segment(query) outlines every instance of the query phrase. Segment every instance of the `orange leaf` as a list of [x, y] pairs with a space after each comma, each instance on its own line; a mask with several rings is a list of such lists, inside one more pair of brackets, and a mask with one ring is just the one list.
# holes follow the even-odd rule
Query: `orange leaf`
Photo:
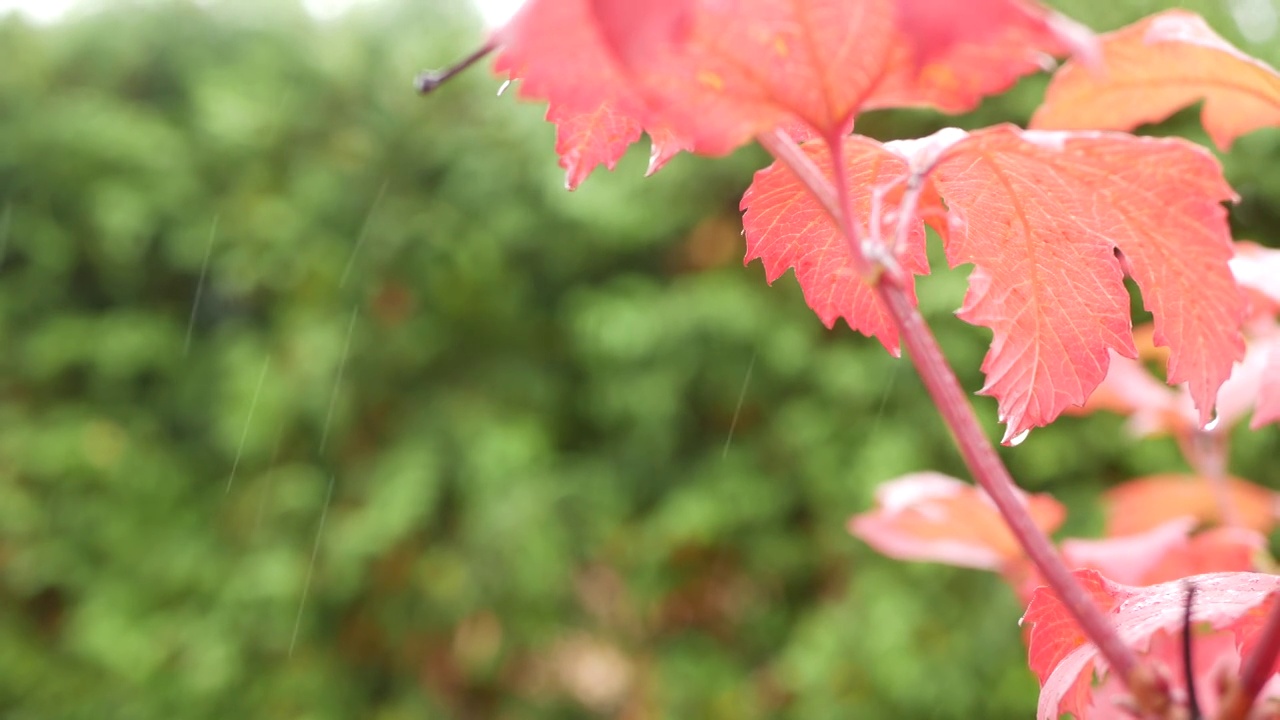
[[625, 153], [628, 146], [639, 138], [642, 128], [635, 120], [618, 112], [610, 104], [601, 104], [592, 112], [571, 114], [563, 110], [562, 106], [553, 106], [548, 108], [547, 119], [556, 124], [556, 151], [560, 158], [560, 164], [566, 171], [566, 187], [572, 191], [586, 178], [596, 166], [603, 164], [611, 171]]
[[803, 136], [832, 137], [849, 129], [856, 113], [867, 107], [930, 104], [951, 112], [972, 109], [983, 95], [1005, 89], [1019, 77], [1037, 69], [1046, 53], [1059, 53], [1074, 43], [1063, 39], [1079, 30], [1030, 0], [979, 0], [982, 6], [963, 10], [943, 0], [674, 0], [530, 0], [494, 38], [499, 50], [494, 69], [520, 82], [519, 96], [546, 100], [550, 106], [548, 119], [559, 124], [558, 143], [575, 154], [563, 160], [572, 188], [597, 164], [611, 165], [641, 127], [657, 139], [651, 171], [678, 148], [720, 155], [775, 127], [804, 127]]
[[1266, 354], [1266, 363], [1258, 396], [1257, 403], [1251, 423], [1251, 428], [1256, 429], [1270, 423], [1280, 421], [1280, 333], [1268, 340], [1263, 350]]
[[898, 0], [899, 38], [893, 45], [884, 76], [864, 105], [866, 109], [926, 105], [951, 113], [965, 112], [976, 107], [983, 97], [1009, 89], [1019, 77], [1042, 70], [1053, 60], [1051, 56], [1064, 54], [1069, 49], [1090, 51], [1095, 37], [1085, 28], [1036, 4], [1022, 0], [971, 0], [961, 3], [950, 0]]
[[[761, 258], [770, 284], [792, 267], [809, 305], [829, 328], [842, 316], [851, 328], [879, 339], [892, 354], [898, 355], [898, 329], [888, 311], [855, 270], [849, 244], [821, 205], [787, 167], [775, 163], [758, 172], [742, 200], [747, 251], [745, 261]], [[895, 208], [902, 195], [908, 173], [907, 161], [872, 140], [854, 135], [844, 143], [850, 190], [855, 195], [854, 212], [860, 218], [872, 215], [873, 195], [880, 192], [884, 210]], [[909, 231], [906, 246], [898, 249], [899, 260], [908, 274], [928, 274], [923, 223], [916, 220]], [[803, 149], [828, 178], [832, 177], [830, 152], [822, 141], [803, 144]], [[891, 236], [895, 228], [887, 222], [880, 232]]]
[[1168, 382], [1188, 382], [1203, 425], [1210, 420], [1215, 394], [1244, 350], [1240, 331], [1245, 301], [1227, 265], [1233, 251], [1222, 201], [1234, 197], [1212, 155], [1178, 139], [1148, 139], [1109, 133], [1046, 133], [999, 126], [970, 134], [943, 154], [930, 178], [958, 222], [949, 227], [947, 254], [951, 265], [975, 264], [960, 318], [993, 329], [993, 344], [982, 366], [988, 377], [982, 393], [998, 398], [1001, 420], [1007, 422], [1006, 443], [1029, 428], [1050, 423], [1068, 406], [1082, 404], [1107, 374], [1109, 349], [1132, 358], [1136, 353], [1130, 329], [1128, 297], [1115, 249], [1122, 251], [1155, 321], [1155, 341], [1170, 348]]
[[[1131, 480], [1108, 490], [1103, 497], [1107, 518], [1107, 536], [1129, 535], [1150, 530], [1174, 518], [1192, 516], [1203, 522], [1218, 524], [1223, 522], [1218, 500], [1208, 479], [1188, 475], [1164, 474]], [[1237, 478], [1228, 478], [1227, 483], [1230, 498], [1241, 526], [1266, 534], [1274, 526], [1279, 506], [1277, 493]]]
[[[905, 560], [930, 561], [965, 567], [1002, 571], [1024, 555], [1021, 548], [989, 498], [981, 489], [940, 473], [922, 472], [903, 476], [878, 486], [876, 494], [876, 509], [853, 517], [848, 524], [850, 532], [887, 556]], [[1048, 494], [1024, 496], [1028, 511], [1038, 527], [1049, 534], [1064, 520], [1065, 508]]]
[[591, 0], [611, 49], [648, 102], [651, 115], [691, 138], [697, 151], [715, 155], [727, 153], [761, 133], [797, 118], [825, 138], [848, 130], [854, 116], [882, 74], [895, 27], [894, 0], [738, 0], [734, 2], [710, 2], [695, 0], [653, 0], [644, 4], [630, 0]]
[[1258, 570], [1256, 558], [1266, 547], [1266, 539], [1257, 532], [1242, 528], [1214, 528], [1193, 536], [1189, 535], [1198, 522], [1196, 518], [1184, 515], [1141, 533], [1093, 540], [1071, 539], [1063, 541], [1060, 550], [1070, 568], [1087, 568], [1097, 570], [1110, 580], [1138, 586], [1156, 584], [1206, 572], [1249, 571]]
[[1259, 128], [1280, 125], [1280, 75], [1270, 66], [1239, 51], [1213, 32], [1200, 16], [1184, 10], [1169, 10], [1101, 37], [1103, 68], [1100, 73], [1074, 60], [1067, 62], [1050, 83], [1045, 100], [1031, 121], [1031, 127], [1050, 129], [1106, 129], [1129, 130], [1145, 123], [1157, 122], [1203, 98], [1202, 122], [1217, 146], [1226, 150], [1237, 137]]

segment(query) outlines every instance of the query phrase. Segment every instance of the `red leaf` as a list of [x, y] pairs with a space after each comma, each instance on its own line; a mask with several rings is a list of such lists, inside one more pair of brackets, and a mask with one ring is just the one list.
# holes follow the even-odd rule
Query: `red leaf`
[[1117, 355], [1112, 353], [1108, 373], [1082, 408], [1082, 413], [1104, 410], [1129, 417], [1129, 431], [1140, 437], [1165, 433], [1184, 434], [1195, 428], [1196, 413], [1188, 395], [1180, 393], [1157, 381], [1141, 361]]
[[847, 131], [855, 114], [882, 74], [894, 28], [894, 0], [738, 0], [731, 2], [664, 0], [641, 4], [626, 0], [592, 0], [610, 44], [636, 86], [641, 88], [654, 118], [691, 138], [699, 153], [725, 154], [761, 133], [798, 117], [824, 138]]
[[1265, 298], [1272, 307], [1266, 308], [1273, 314], [1280, 305], [1280, 251], [1245, 241], [1235, 242], [1236, 255], [1229, 263], [1240, 285], [1255, 291]]
[[1133, 585], [1151, 584], [1146, 577], [1167, 555], [1187, 545], [1189, 534], [1198, 522], [1195, 517], [1184, 517], [1171, 520], [1145, 532], [1129, 535], [1094, 540], [1070, 539], [1062, 541], [1060, 548], [1065, 562], [1073, 569], [1086, 568], [1097, 570], [1110, 580]]
[[1255, 429], [1272, 422], [1280, 421], [1280, 334], [1266, 341], [1266, 345], [1262, 350], [1266, 355], [1266, 362], [1256, 406], [1251, 423], [1251, 428]]
[[1054, 55], [1060, 55], [1069, 49], [1088, 49], [1094, 37], [1087, 29], [1025, 0], [973, 0], [962, 3], [946, 0], [897, 0], [900, 39], [893, 46], [884, 76], [864, 105], [865, 109], [923, 105], [929, 105], [945, 112], [958, 113], [973, 109], [984, 96], [1007, 90], [1020, 77], [1044, 69]]
[[[850, 532], [887, 556], [905, 560], [930, 561], [965, 567], [1002, 571], [1024, 555], [1021, 548], [987, 495], [981, 489], [940, 473], [923, 472], [906, 475], [878, 486], [876, 494], [876, 509], [853, 517], [848, 524]], [[1024, 497], [1030, 515], [1044, 532], [1050, 533], [1060, 525], [1065, 515], [1065, 508], [1050, 496], [1039, 494]]]
[[[1221, 200], [1232, 196], [1215, 160], [1204, 150], [1177, 139], [1144, 139], [1122, 134], [1022, 132], [1008, 125], [968, 134], [951, 129], [917, 141], [899, 141], [882, 146], [861, 137], [850, 140], [846, 160], [851, 167], [850, 193], [858, 221], [870, 217], [877, 201], [881, 219], [896, 215], [900, 196], [887, 191], [907, 173], [932, 168], [921, 205], [923, 212], [940, 208], [934, 190], [945, 199], [950, 218], [943, 232], [950, 264], [974, 263], [969, 292], [959, 316], [969, 322], [993, 328], [993, 345], [983, 364], [988, 380], [982, 392], [997, 397], [1008, 443], [1030, 427], [1051, 423], [1066, 407], [1082, 404], [1105, 377], [1111, 351], [1136, 355], [1130, 325], [1129, 300], [1116, 250], [1121, 250], [1155, 320], [1154, 342], [1169, 347], [1169, 383], [1188, 382], [1202, 425], [1210, 420], [1214, 397], [1244, 349], [1240, 331], [1245, 302], [1228, 266], [1232, 250]], [[771, 281], [793, 265], [809, 303], [829, 327], [837, 316], [896, 350], [897, 332], [867, 286], [854, 273], [846, 242], [792, 174], [775, 166], [760, 172], [744, 199], [748, 259], [761, 256]], [[923, 272], [923, 258], [913, 263], [922, 226], [916, 222], [902, 262], [909, 271]], [[825, 169], [825, 151], [809, 145], [805, 150]], [[889, 227], [869, 231], [871, 238], [893, 237]]]
[[[1149, 476], [1125, 482], [1110, 489], [1102, 496], [1107, 518], [1107, 536], [1120, 536], [1146, 532], [1176, 517], [1191, 516], [1205, 523], [1221, 524], [1223, 520], [1218, 500], [1208, 479], [1187, 475], [1166, 474]], [[1272, 491], [1237, 478], [1227, 478], [1229, 498], [1240, 526], [1262, 533], [1270, 532], [1275, 524], [1280, 497]]]
[[1121, 134], [1021, 132], [1009, 125], [972, 133], [945, 152], [930, 178], [960, 223], [952, 223], [946, 248], [950, 264], [974, 263], [961, 318], [994, 330], [993, 345], [983, 364], [988, 380], [981, 392], [998, 398], [1001, 419], [1007, 423], [1006, 442], [1032, 427], [1049, 423], [1070, 405], [1081, 405], [1107, 374], [1109, 349], [1132, 357], [1136, 352], [1130, 332], [1129, 303], [1115, 249], [1122, 251], [1155, 321], [1155, 342], [1170, 347], [1169, 383], [1189, 382], [1202, 425], [1210, 420], [1215, 394], [1244, 350], [1239, 328], [1244, 314], [1243, 297], [1227, 265], [1233, 251], [1221, 201], [1234, 197], [1211, 154], [1177, 139], [1143, 139]]
[[[741, 203], [747, 247], [746, 262], [760, 257], [770, 284], [792, 267], [810, 306], [829, 329], [842, 316], [851, 328], [879, 339], [892, 354], [898, 355], [898, 331], [896, 325], [871, 288], [856, 273], [849, 245], [825, 211], [788, 168], [777, 163], [757, 172]], [[882, 232], [891, 236], [896, 228], [887, 220], [901, 198], [908, 169], [906, 161], [873, 140], [854, 135], [844, 143], [850, 193], [854, 193], [853, 211], [858, 219], [871, 216], [874, 193], [882, 193], [882, 217], [886, 218]], [[909, 231], [906, 246], [898, 249], [899, 262], [909, 274], [928, 274], [923, 223], [916, 221]], [[801, 146], [828, 178], [832, 178], [830, 154], [824, 142], [812, 142]]]
[[668, 132], [679, 139], [674, 143], [658, 142], [655, 156], [680, 147], [707, 154], [724, 154], [761, 132], [802, 123], [813, 136], [830, 137], [847, 131], [856, 113], [865, 107], [930, 104], [951, 112], [972, 109], [983, 95], [1005, 89], [1017, 78], [1037, 69], [1046, 53], [1062, 52], [1063, 21], [1028, 0], [982, 0], [982, 7], [962, 12], [956, 4], [929, 0], [683, 0], [530, 0], [495, 38], [500, 48], [494, 69], [521, 81], [520, 97], [548, 100], [552, 122], [572, 122], [578, 127], [560, 128], [559, 143], [578, 154], [561, 162], [569, 169], [571, 188], [598, 163], [611, 164], [622, 154], [621, 137], [635, 137], [637, 125], [656, 137]]
[[575, 114], [566, 113], [561, 106], [550, 106], [546, 118], [557, 125], [556, 151], [560, 158], [560, 164], [566, 171], [566, 187], [572, 191], [586, 178], [595, 167], [602, 164], [612, 170], [624, 154], [628, 146], [639, 138], [642, 128], [635, 120], [618, 112], [610, 104], [602, 104], [590, 112]]
[[1213, 572], [1260, 571], [1259, 559], [1265, 556], [1267, 541], [1265, 537], [1252, 530], [1236, 527], [1217, 527], [1193, 535], [1186, 544], [1174, 549], [1144, 575], [1142, 584], [1153, 584]]
[[1253, 571], [1258, 569], [1255, 558], [1266, 546], [1266, 539], [1257, 532], [1241, 528], [1215, 528], [1193, 536], [1188, 536], [1198, 522], [1197, 518], [1184, 516], [1137, 534], [1093, 540], [1071, 539], [1061, 543], [1061, 552], [1069, 567], [1096, 569], [1110, 580], [1132, 585], [1150, 585], [1208, 572]]
[[[1210, 480], [1189, 475], [1164, 475], [1152, 475], [1122, 483], [1102, 494], [1102, 503], [1106, 507], [1108, 536], [1123, 536], [1146, 532], [1170, 520], [1190, 515], [1203, 523], [1222, 524], [1221, 510]], [[1226, 479], [1231, 504], [1241, 527], [1268, 533], [1275, 527], [1276, 513], [1280, 508], [1280, 497], [1270, 490], [1238, 478]]]
[[[1272, 602], [1270, 595], [1280, 587], [1280, 577], [1258, 573], [1214, 573], [1141, 588], [1112, 583], [1093, 570], [1081, 570], [1072, 574], [1087, 589], [1100, 609], [1109, 615], [1123, 642], [1138, 651], [1146, 651], [1158, 632], [1177, 632], [1184, 622], [1186, 582], [1194, 582], [1197, 591], [1191, 621], [1232, 633], [1245, 656]], [[1030, 666], [1040, 679], [1042, 688], [1038, 713], [1039, 720], [1053, 720], [1063, 713], [1071, 713], [1079, 720], [1088, 720], [1093, 671], [1106, 672], [1105, 664], [1095, 648], [1082, 637], [1071, 614], [1047, 587], [1036, 590], [1022, 622], [1031, 624], [1028, 649]]]
[[1070, 60], [1051, 81], [1043, 106], [1033, 115], [1032, 128], [1130, 130], [1144, 123], [1157, 122], [1203, 98], [1202, 123], [1219, 148], [1227, 149], [1236, 137], [1262, 127], [1280, 125], [1280, 74], [1265, 64], [1239, 51], [1216, 34], [1199, 15], [1183, 10], [1169, 10], [1102, 37], [1103, 72], [1097, 72]]

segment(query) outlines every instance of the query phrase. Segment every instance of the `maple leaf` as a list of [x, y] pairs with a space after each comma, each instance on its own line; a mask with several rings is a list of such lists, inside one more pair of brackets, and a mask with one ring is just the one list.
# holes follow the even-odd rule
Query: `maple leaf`
[[[971, 133], [950, 129], [920, 140], [878, 144], [868, 139], [851, 138], [848, 163], [856, 177], [848, 188], [859, 223], [877, 209], [881, 218], [894, 217], [902, 208], [885, 183], [900, 182], [904, 168], [929, 171], [919, 205], [921, 214], [947, 214], [949, 222], [939, 225], [950, 265], [974, 264], [960, 318], [993, 329], [993, 344], [982, 365], [987, 378], [981, 393], [997, 397], [1006, 444], [1031, 427], [1048, 424], [1069, 406], [1082, 405], [1107, 374], [1111, 352], [1136, 355], [1118, 248], [1155, 319], [1153, 342], [1169, 347], [1168, 382], [1187, 382], [1201, 425], [1210, 421], [1216, 393], [1243, 352], [1244, 298], [1230, 271], [1231, 241], [1221, 201], [1234, 197], [1212, 155], [1182, 140], [1139, 138], [1119, 133], [1043, 133], [1005, 125]], [[792, 265], [809, 303], [829, 327], [837, 316], [896, 350], [896, 331], [854, 271], [846, 244], [797, 180], [775, 166], [759, 173], [744, 199], [748, 259], [761, 256], [771, 281]], [[806, 153], [825, 163], [822, 151], [806, 143]], [[870, 229], [871, 236], [891, 237], [884, 227]], [[914, 238], [899, 253], [916, 253]]]
[[612, 170], [631, 144], [640, 137], [643, 128], [633, 119], [620, 113], [610, 104], [601, 104], [593, 111], [571, 114], [558, 105], [549, 107], [546, 118], [556, 125], [556, 151], [560, 159], [560, 166], [566, 170], [566, 187], [571, 190], [580, 185], [595, 167], [603, 165]]
[[857, 111], [882, 74], [894, 28], [894, 0], [740, 0], [728, 3], [691, 0], [654, 0], [638, 11], [631, 0], [593, 0], [603, 36], [647, 102], [651, 115], [691, 139], [698, 152], [715, 155], [729, 152], [758, 134], [798, 118], [819, 136], [832, 137], [848, 130]]
[[[807, 303], [830, 329], [838, 318], [844, 318], [851, 328], [878, 339], [895, 357], [899, 351], [897, 325], [868, 284], [856, 272], [849, 243], [822, 206], [788, 168], [775, 162], [757, 173], [741, 201], [746, 246], [745, 264], [758, 257], [762, 260], [770, 284], [790, 268], [794, 268]], [[909, 171], [906, 159], [888, 152], [876, 141], [854, 135], [843, 144], [849, 188], [854, 194], [854, 212], [860, 217], [870, 217], [875, 203], [891, 209], [900, 200]], [[904, 246], [895, 249], [909, 284], [914, 274], [928, 274], [924, 226], [918, 219], [911, 225]], [[802, 148], [828, 178], [832, 177], [830, 152], [824, 142], [805, 143]], [[880, 232], [893, 235], [894, 229], [885, 214]], [[914, 284], [907, 286], [914, 303]]]
[[1097, 54], [1095, 36], [1088, 29], [1037, 4], [1023, 0], [972, 0], [961, 4], [950, 0], [897, 0], [899, 39], [892, 45], [885, 74], [864, 105], [864, 109], [926, 105], [954, 114], [974, 109], [983, 97], [1009, 89], [1019, 77], [1047, 68], [1055, 56], [1073, 52], [1091, 58]]
[[952, 223], [946, 243], [950, 264], [975, 264], [960, 318], [993, 329], [993, 344], [982, 366], [988, 377], [982, 392], [998, 398], [1001, 419], [1008, 423], [1005, 442], [1032, 427], [1049, 423], [1068, 406], [1082, 404], [1107, 373], [1109, 349], [1130, 357], [1136, 354], [1130, 330], [1128, 299], [1115, 249], [1121, 250], [1155, 320], [1154, 342], [1169, 347], [1168, 382], [1188, 382], [1202, 425], [1210, 420], [1216, 392], [1242, 353], [1243, 297], [1227, 265], [1232, 249], [1222, 201], [1234, 197], [1212, 155], [1178, 139], [1150, 139], [1110, 133], [1043, 133], [999, 126], [974, 133], [951, 147], [938, 161], [930, 179], [960, 223]]
[[[1100, 609], [1108, 614], [1123, 642], [1141, 652], [1148, 651], [1157, 632], [1174, 633], [1184, 624], [1186, 583], [1195, 583], [1196, 600], [1191, 612], [1192, 622], [1208, 624], [1212, 629], [1231, 633], [1243, 656], [1247, 655], [1280, 586], [1279, 576], [1245, 572], [1212, 573], [1146, 587], [1133, 587], [1109, 581], [1095, 570], [1080, 570], [1072, 573]], [[1028, 663], [1042, 683], [1037, 717], [1041, 720], [1054, 720], [1063, 713], [1071, 713], [1079, 720], [1088, 720], [1093, 674], [1107, 672], [1098, 650], [1081, 635], [1074, 617], [1048, 587], [1035, 590], [1022, 622], [1030, 625], [1028, 635]]]
[[557, 139], [571, 190], [600, 163], [611, 169], [642, 128], [655, 139], [650, 173], [678, 149], [720, 155], [775, 127], [803, 125], [802, 137], [832, 137], [848, 130], [856, 113], [865, 108], [925, 104], [953, 113], [974, 108], [982, 96], [1008, 88], [1017, 78], [1040, 68], [1046, 55], [1079, 44], [1080, 29], [1028, 0], [985, 0], [976, 13], [939, 0], [651, 0], [530, 0], [493, 38], [499, 50], [494, 70], [521, 81], [519, 96], [549, 102], [548, 120], [558, 124]]
[[[1129, 416], [1128, 426], [1131, 432], [1140, 437], [1169, 434], [1184, 438], [1200, 428], [1199, 418], [1185, 385], [1175, 390], [1158, 383], [1141, 362], [1113, 354], [1107, 375], [1083, 407], [1082, 412], [1105, 410]], [[1234, 365], [1229, 378], [1219, 387], [1213, 428], [1227, 431], [1253, 410], [1252, 427], [1257, 427], [1276, 418], [1268, 416], [1267, 387], [1275, 382], [1274, 373], [1267, 367], [1275, 355], [1274, 350], [1280, 343], [1279, 337], [1250, 338], [1243, 359]]]
[[1256, 429], [1265, 424], [1280, 421], [1280, 336], [1271, 339], [1266, 349], [1266, 363], [1254, 413], [1251, 423], [1251, 428]]
[[[1129, 535], [1148, 531], [1174, 518], [1192, 516], [1204, 523], [1223, 523], [1219, 501], [1208, 478], [1176, 474], [1158, 474], [1127, 481], [1106, 491], [1102, 497], [1107, 519], [1107, 535], [1112, 536]], [[1232, 477], [1225, 480], [1239, 526], [1266, 534], [1274, 527], [1280, 505], [1280, 495], [1241, 479]]]
[[1216, 34], [1199, 15], [1183, 10], [1170, 10], [1100, 37], [1103, 72], [1096, 72], [1077, 61], [1068, 61], [1050, 82], [1043, 105], [1033, 114], [1031, 128], [1131, 130], [1141, 124], [1161, 121], [1180, 109], [1203, 99], [1202, 121], [1211, 138], [1222, 149], [1228, 148], [1237, 137], [1262, 127], [1280, 125], [1280, 75], [1270, 66], [1241, 52]]
[[1237, 241], [1235, 245], [1236, 253], [1230, 262], [1230, 266], [1239, 283], [1257, 294], [1260, 314], [1273, 317], [1280, 309], [1280, 250], [1269, 248], [1247, 241]]
[[[849, 531], [883, 554], [897, 559], [938, 562], [956, 566], [1002, 571], [1023, 557], [1023, 551], [990, 499], [981, 489], [940, 473], [922, 472], [905, 475], [877, 487], [875, 509], [855, 516], [849, 522]], [[1065, 518], [1065, 508], [1049, 495], [1021, 495], [1028, 511], [1039, 528], [1047, 533], [1054, 531]]]
[[566, 172], [566, 186], [573, 190], [600, 163], [612, 169], [630, 144], [638, 138], [643, 128], [638, 120], [642, 105], [616, 64], [609, 61], [606, 46], [592, 27], [588, 0], [529, 0], [495, 36], [501, 48], [495, 60], [494, 70], [520, 82], [517, 91], [522, 98], [547, 100], [547, 119], [557, 125], [557, 149]]
[[1196, 517], [1182, 516], [1140, 533], [1100, 539], [1069, 539], [1062, 542], [1060, 549], [1068, 567], [1096, 569], [1110, 580], [1132, 585], [1148, 585], [1175, 580], [1191, 575], [1214, 572], [1259, 570], [1255, 558], [1266, 547], [1266, 539], [1257, 532], [1241, 528], [1216, 528], [1191, 536], [1191, 532], [1199, 522]]

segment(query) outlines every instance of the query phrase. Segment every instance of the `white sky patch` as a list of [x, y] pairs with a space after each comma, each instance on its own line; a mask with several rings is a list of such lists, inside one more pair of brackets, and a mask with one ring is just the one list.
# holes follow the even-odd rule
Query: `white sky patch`
[[524, 4], [524, 0], [472, 0], [472, 1], [487, 27], [492, 28], [500, 27], [517, 12], [520, 7]]
[[330, 20], [335, 19], [358, 6], [371, 4], [374, 0], [302, 0], [302, 4], [305, 10], [313, 17], [320, 20]]
[[[16, 11], [37, 24], [46, 24], [56, 22], [64, 17], [78, 4], [76, 0], [0, 0], [0, 17]], [[523, 4], [523, 0], [471, 0], [487, 27], [496, 28], [505, 23]], [[302, 5], [312, 16], [322, 20], [335, 19], [358, 6], [373, 4], [379, 0], [302, 0]]]
[[39, 24], [47, 24], [55, 22], [65, 16], [75, 4], [75, 0], [0, 0], [0, 17], [15, 12], [19, 13], [33, 22]]

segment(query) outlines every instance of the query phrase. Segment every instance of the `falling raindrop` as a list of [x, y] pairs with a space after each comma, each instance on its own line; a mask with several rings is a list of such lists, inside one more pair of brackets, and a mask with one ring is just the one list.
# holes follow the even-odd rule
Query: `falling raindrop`
[[350, 254], [339, 283], [340, 288], [345, 286], [356, 259], [357, 254], [363, 244], [376, 211], [379, 207], [391, 179], [385, 178], [367, 213], [359, 231], [356, 241]]
[[225, 489], [224, 494], [229, 494], [237, 472], [244, 450], [255, 410], [258, 402], [269, 365], [270, 355], [265, 358], [255, 389], [234, 460]]
[[325, 499], [320, 515], [310, 560], [303, 584], [303, 589], [296, 616], [288, 653], [288, 657], [292, 657], [297, 641], [301, 620], [307, 599], [314, 569], [317, 559], [328, 509], [332, 499], [335, 477], [331, 474]]
[[722, 453], [722, 460], [726, 458], [728, 454], [735, 429], [738, 422], [742, 407], [751, 378], [758, 351], [758, 349], [752, 356], [748, 364], [742, 387], [737, 402]]
[[1007, 445], [1011, 447], [1016, 447], [1022, 444], [1026, 440], [1029, 435], [1030, 430], [1026, 429], [1011, 438], [1007, 440]]
[[189, 353], [192, 340], [192, 335], [203, 293], [212, 251], [217, 234], [219, 215], [214, 215], [212, 222], [207, 245], [193, 301], [186, 332], [183, 349], [183, 356], [186, 357]]
[[5, 204], [3, 213], [0, 217], [0, 264], [2, 266], [7, 250], [12, 217], [12, 203], [8, 201]]
[[354, 306], [352, 311], [347, 330], [340, 362], [335, 378], [323, 427], [319, 447], [319, 453], [323, 455], [326, 445], [342, 378], [350, 351], [352, 333], [354, 329], [358, 315], [358, 306]]

